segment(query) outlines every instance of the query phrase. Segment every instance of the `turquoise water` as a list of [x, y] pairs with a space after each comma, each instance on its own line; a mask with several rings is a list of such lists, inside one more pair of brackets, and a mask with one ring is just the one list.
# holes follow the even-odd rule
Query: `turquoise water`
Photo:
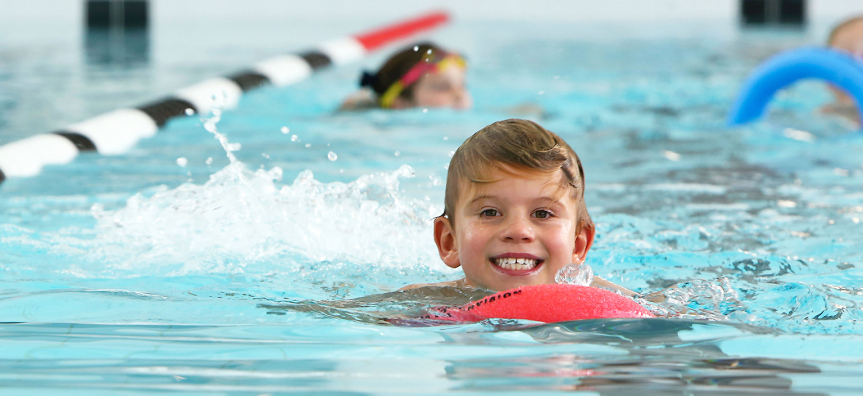
[[[863, 181], [863, 136], [840, 120], [814, 113], [830, 94], [817, 82], [802, 83], [780, 95], [766, 120], [738, 129], [724, 128], [725, 113], [747, 72], [771, 53], [808, 42], [806, 36], [792, 32], [722, 37], [587, 40], [565, 29], [522, 22], [501, 35], [481, 35], [494, 27], [454, 26], [456, 32], [477, 31], [466, 41], [441, 42], [467, 52], [476, 109], [463, 113], [441, 110], [336, 114], [333, 110], [352, 89], [360, 68], [376, 66], [381, 55], [361, 65], [328, 71], [288, 88], [266, 88], [247, 94], [235, 110], [172, 121], [161, 133], [120, 156], [81, 155], [71, 164], [46, 168], [37, 178], [7, 180], [0, 188], [0, 385], [17, 393], [126, 394], [158, 391], [195, 394], [331, 393], [336, 394], [469, 393], [580, 390], [605, 394], [726, 393], [737, 392], [839, 394], [860, 392], [861, 358]], [[586, 173], [586, 202], [599, 231], [587, 261], [598, 275], [643, 293], [671, 287], [677, 302], [651, 307], [670, 317], [650, 320], [600, 320], [543, 325], [509, 320], [434, 327], [399, 327], [382, 320], [442, 303], [461, 303], [477, 297], [446, 290], [425, 294], [388, 294], [407, 284], [455, 279], [460, 274], [440, 264], [431, 237], [430, 219], [442, 211], [444, 178], [450, 153], [469, 135], [491, 122], [515, 116], [531, 118], [564, 137], [581, 156]], [[122, 90], [124, 80], [140, 84], [147, 69], [102, 66], [82, 68], [117, 84], [85, 84], [81, 88], [93, 108], [107, 107], [112, 89], [131, 105], [150, 98], [148, 89]], [[16, 105], [31, 99], [22, 66], [34, 60], [4, 60], [0, 82], [8, 110], [0, 114], [4, 143], [18, 135]], [[234, 65], [212, 61], [203, 69], [225, 74]], [[541, 110], [519, 115], [510, 109], [526, 102]], [[67, 81], [48, 72], [44, 84]]]

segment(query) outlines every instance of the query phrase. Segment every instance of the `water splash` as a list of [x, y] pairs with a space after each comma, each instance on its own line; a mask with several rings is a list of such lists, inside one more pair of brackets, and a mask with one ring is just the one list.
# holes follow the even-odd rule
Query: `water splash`
[[128, 199], [126, 207], [108, 212], [97, 204], [91, 212], [96, 219], [95, 239], [81, 242], [89, 259], [120, 269], [151, 267], [165, 268], [169, 275], [203, 272], [245, 273], [247, 265], [265, 262], [283, 271], [303, 262], [348, 262], [360, 266], [404, 267], [436, 263], [436, 254], [430, 236], [430, 220], [439, 209], [425, 202], [402, 198], [398, 190], [398, 178], [413, 177], [413, 169], [406, 165], [394, 172], [365, 175], [350, 183], [322, 183], [315, 180], [311, 171], [301, 172], [291, 185], [279, 185], [282, 169], [249, 171], [241, 162], [234, 162], [211, 176], [209, 181], [202, 185], [188, 183], [171, 190], [164, 188], [147, 198], [140, 193]]
[[688, 319], [721, 320], [728, 319], [727, 315], [742, 309], [738, 294], [731, 285], [729, 278], [721, 277], [711, 281], [700, 279], [696, 279], [678, 284], [647, 296], [639, 296], [635, 300], [650, 310], [656, 315], [662, 317]]
[[399, 179], [415, 177], [414, 169], [406, 165], [395, 171], [363, 175], [350, 183], [317, 181], [310, 170], [301, 171], [291, 184], [282, 183], [283, 172], [281, 168], [251, 170], [231, 153], [240, 148], [217, 129], [222, 113], [217, 107], [203, 122], [204, 128], [218, 140], [230, 161], [229, 165], [213, 173], [203, 185], [188, 182], [175, 188], [161, 187], [146, 189], [127, 199], [123, 208], [109, 210], [99, 201], [89, 209], [96, 225], [85, 227], [69, 227], [54, 233], [35, 234], [23, 228], [2, 236], [4, 243], [14, 243], [19, 251], [41, 256], [37, 264], [19, 268], [18, 276], [43, 272], [71, 278], [104, 278], [205, 276], [209, 278], [232, 279], [238, 276], [273, 285], [266, 289], [304, 290], [312, 297], [322, 292], [331, 299], [391, 290], [412, 283], [447, 280], [455, 272], [440, 264], [431, 235], [431, 220], [442, 210], [426, 201], [403, 197], [399, 189]]
[[[633, 299], [647, 308], [654, 314], [661, 317], [687, 319], [720, 320], [727, 319], [726, 315], [741, 309], [739, 297], [727, 278], [723, 277], [711, 282], [701, 279], [697, 279], [675, 285], [659, 292], [644, 296], [638, 296]], [[594, 274], [592, 268], [586, 264], [569, 264], [558, 271], [555, 276], [555, 282], [561, 284], [569, 284], [583, 286], [590, 286], [594, 280]], [[622, 295], [619, 290], [610, 290]]]
[[585, 264], [575, 265], [577, 264], [569, 264], [558, 271], [555, 276], [555, 282], [561, 284], [569, 284], [583, 286], [590, 286], [594, 279], [593, 269], [589, 265]]
[[225, 151], [228, 158], [231, 164], [237, 162], [236, 156], [231, 152], [238, 151], [242, 146], [238, 143], [231, 143], [226, 136], [218, 131], [217, 126], [218, 122], [221, 120], [222, 110], [220, 106], [213, 106], [210, 117], [202, 119], [205, 130], [213, 134], [217, 140], [218, 140]]

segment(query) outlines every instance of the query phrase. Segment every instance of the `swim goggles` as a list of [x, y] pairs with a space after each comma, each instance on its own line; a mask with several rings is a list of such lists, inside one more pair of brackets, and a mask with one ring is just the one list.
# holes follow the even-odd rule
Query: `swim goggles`
[[421, 61], [415, 65], [397, 81], [390, 86], [380, 97], [380, 106], [383, 108], [390, 108], [395, 100], [405, 88], [416, 82], [419, 78], [428, 73], [438, 73], [443, 71], [450, 67], [456, 66], [464, 69], [467, 65], [465, 59], [456, 54], [448, 54], [436, 61], [433, 61], [427, 58]]

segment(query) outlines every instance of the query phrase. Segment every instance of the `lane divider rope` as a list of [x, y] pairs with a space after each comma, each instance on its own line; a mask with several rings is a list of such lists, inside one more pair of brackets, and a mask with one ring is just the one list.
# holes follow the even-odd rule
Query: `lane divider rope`
[[8, 177], [28, 177], [38, 175], [43, 166], [70, 163], [81, 151], [93, 151], [106, 155], [115, 155], [124, 153], [136, 145], [140, 139], [154, 136], [170, 119], [193, 114], [207, 114], [212, 108], [215, 96], [221, 98], [222, 106], [227, 109], [235, 107], [243, 93], [265, 85], [284, 86], [298, 82], [327, 67], [343, 65], [361, 59], [367, 54], [383, 46], [442, 25], [450, 19], [446, 12], [432, 12], [427, 14], [358, 35], [344, 37], [322, 43], [315, 49], [297, 54], [280, 55], [257, 63], [250, 68], [225, 77], [212, 78], [178, 90], [168, 97], [133, 108], [118, 109], [65, 127], [52, 133], [40, 134], [0, 146], [0, 184]]

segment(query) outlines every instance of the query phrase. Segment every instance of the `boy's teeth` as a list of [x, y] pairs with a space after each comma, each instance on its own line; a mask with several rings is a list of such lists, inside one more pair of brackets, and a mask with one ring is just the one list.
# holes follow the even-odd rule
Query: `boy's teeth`
[[500, 258], [495, 260], [495, 264], [500, 267], [504, 269], [511, 270], [529, 270], [534, 268], [539, 260], [520, 258]]

